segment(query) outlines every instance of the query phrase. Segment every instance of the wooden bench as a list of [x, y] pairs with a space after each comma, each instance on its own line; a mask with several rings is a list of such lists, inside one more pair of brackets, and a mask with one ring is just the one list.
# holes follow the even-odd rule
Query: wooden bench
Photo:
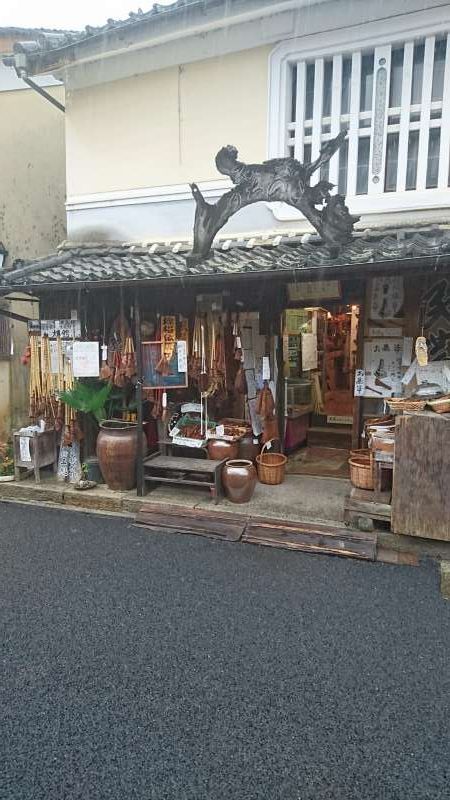
[[144, 479], [146, 483], [160, 484], [158, 483], [208, 487], [217, 504], [221, 495], [221, 471], [225, 460], [212, 460], [201, 458], [183, 458], [163, 455], [158, 451], [144, 460]]

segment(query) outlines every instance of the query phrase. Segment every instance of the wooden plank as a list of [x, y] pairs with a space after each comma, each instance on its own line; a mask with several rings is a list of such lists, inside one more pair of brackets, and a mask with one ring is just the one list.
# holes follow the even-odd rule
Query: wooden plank
[[215, 460], [177, 457], [169, 456], [157, 455], [144, 460], [144, 467], [154, 469], [166, 469], [203, 473], [214, 473], [217, 468], [221, 466], [224, 462]]
[[369, 560], [375, 560], [376, 552], [376, 537], [371, 534], [351, 534], [346, 530], [342, 530], [331, 533], [320, 532], [311, 530], [305, 530], [305, 526], [277, 526], [269, 522], [265, 524], [257, 523], [251, 521], [247, 526], [242, 537], [242, 542], [293, 550], [299, 550], [307, 552], [351, 557]]
[[248, 521], [248, 514], [242, 513], [225, 512], [219, 511], [213, 511], [208, 509], [192, 508], [183, 505], [177, 506], [154, 502], [147, 501], [142, 504], [139, 513], [144, 513], [148, 514], [155, 513], [159, 513], [173, 517], [179, 517], [197, 519], [201, 518], [208, 519], [223, 519], [230, 520], [234, 522]]
[[159, 505], [144, 504], [142, 508], [138, 513], [135, 520], [136, 525], [155, 531], [167, 530], [171, 532], [206, 536], [210, 538], [217, 538], [229, 541], [238, 541], [242, 536], [247, 520], [245, 516], [239, 517], [232, 514], [206, 513], [198, 509], [187, 509], [183, 507], [178, 508]]
[[372, 519], [391, 522], [391, 506], [380, 503], [374, 502], [371, 503], [354, 500], [349, 497], [344, 502], [344, 510], [354, 515], [366, 516]]
[[167, 506], [163, 504], [144, 503], [136, 517], [135, 524], [154, 530], [166, 530], [174, 532], [195, 534], [262, 545], [317, 553], [339, 555], [374, 560], [376, 552], [376, 536], [372, 533], [353, 531], [344, 528], [318, 523], [291, 523], [285, 520], [269, 519], [254, 517], [250, 518], [246, 515], [211, 511], [204, 509]]
[[439, 415], [410, 415], [398, 417], [396, 423], [396, 458], [394, 467], [392, 513], [392, 528], [395, 533], [446, 541], [450, 541], [450, 494], [449, 490], [450, 456], [450, 424]]

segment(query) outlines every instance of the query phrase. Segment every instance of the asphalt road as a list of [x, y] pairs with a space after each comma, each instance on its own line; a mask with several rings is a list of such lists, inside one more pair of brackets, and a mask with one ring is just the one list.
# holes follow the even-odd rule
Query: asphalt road
[[3, 766], [0, 770], [0, 797], [5, 800], [263, 800], [438, 800], [450, 797], [450, 603], [440, 599], [436, 566], [396, 567], [167, 534], [151, 534], [122, 519], [0, 503], [0, 578], [2, 645], [0, 704]]

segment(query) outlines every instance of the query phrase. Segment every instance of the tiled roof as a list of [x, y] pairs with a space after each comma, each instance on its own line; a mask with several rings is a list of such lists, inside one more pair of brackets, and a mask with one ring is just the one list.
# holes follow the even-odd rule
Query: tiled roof
[[4, 287], [28, 287], [53, 286], [80, 283], [90, 283], [183, 280], [221, 275], [261, 274], [311, 270], [331, 270], [345, 266], [354, 267], [415, 259], [445, 257], [450, 265], [450, 230], [432, 230], [419, 232], [400, 231], [386, 235], [367, 234], [356, 236], [351, 243], [338, 249], [332, 249], [315, 236], [273, 236], [265, 239], [227, 240], [219, 242], [209, 258], [197, 264], [191, 264], [185, 258], [191, 246], [186, 242], [166, 244], [86, 244], [64, 243], [54, 255], [28, 263], [16, 262], [14, 269], [3, 274], [2, 281]]
[[62, 48], [82, 41], [92, 37], [105, 34], [114, 29], [125, 28], [136, 23], [158, 16], [175, 12], [189, 6], [204, 4], [208, 0], [177, 0], [167, 5], [154, 3], [150, 10], [145, 12], [140, 8], [135, 12], [131, 11], [126, 19], [120, 20], [108, 19], [104, 26], [96, 26], [87, 25], [82, 32], [58, 31], [36, 31], [35, 42], [18, 42], [14, 48], [15, 52], [23, 52], [36, 54]]

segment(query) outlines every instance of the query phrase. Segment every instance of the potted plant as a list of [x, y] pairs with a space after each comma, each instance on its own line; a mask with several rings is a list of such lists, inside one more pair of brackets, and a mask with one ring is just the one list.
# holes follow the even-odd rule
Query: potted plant
[[[91, 382], [82, 382], [78, 381], [72, 390], [61, 393], [61, 400], [77, 410], [90, 415], [94, 418], [100, 429], [97, 439], [97, 454], [101, 471], [109, 488], [116, 490], [129, 490], [135, 486], [136, 476], [137, 437], [138, 433], [136, 423], [127, 421], [108, 418], [108, 405], [112, 409], [116, 400], [121, 399], [121, 408], [124, 404], [124, 396], [122, 391], [119, 399], [112, 394], [112, 384], [97, 381]], [[143, 449], [146, 453], [147, 443], [143, 434]]]
[[0, 443], [0, 482], [14, 481], [14, 459], [12, 443], [9, 441], [5, 443]]

